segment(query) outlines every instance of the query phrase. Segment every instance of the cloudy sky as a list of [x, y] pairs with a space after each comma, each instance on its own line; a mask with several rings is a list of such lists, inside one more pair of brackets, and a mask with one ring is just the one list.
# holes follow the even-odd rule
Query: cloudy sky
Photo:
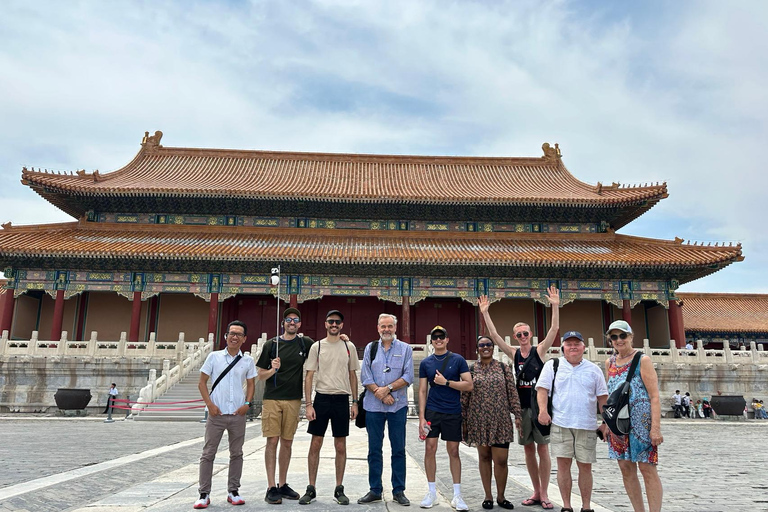
[[144, 131], [163, 130], [165, 146], [434, 155], [540, 156], [543, 141], [559, 142], [568, 170], [585, 182], [641, 183], [666, 181], [671, 196], [620, 232], [642, 236], [742, 243], [746, 260], [682, 288], [686, 291], [768, 292], [768, 230], [765, 226], [768, 177], [761, 156], [768, 140], [766, 84], [768, 80], [768, 2], [677, 1], [673, 2], [523, 1], [295, 1], [42, 2], [4, 1], [0, 34], [0, 220], [23, 224], [72, 220], [19, 183], [22, 165], [61, 170], [98, 169], [103, 173], [123, 166], [136, 154]]

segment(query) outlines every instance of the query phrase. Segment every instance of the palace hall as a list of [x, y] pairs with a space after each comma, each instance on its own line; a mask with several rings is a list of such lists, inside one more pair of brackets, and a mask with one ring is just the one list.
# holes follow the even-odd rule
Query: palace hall
[[[686, 337], [678, 287], [743, 259], [741, 245], [709, 244], [621, 235], [620, 230], [669, 196], [666, 184], [627, 185], [580, 182], [565, 166], [559, 147], [544, 143], [542, 157], [485, 157], [342, 154], [164, 147], [160, 131], [145, 134], [135, 158], [113, 172], [50, 172], [32, 168], [22, 168], [21, 183], [73, 218], [73, 222], [25, 226], [3, 225], [0, 231], [0, 262], [7, 280], [0, 301], [0, 330], [9, 331], [9, 339], [28, 339], [35, 330], [41, 339], [87, 340], [95, 330], [99, 339], [118, 339], [124, 331], [129, 342], [176, 340], [180, 331], [191, 341], [214, 333], [217, 345], [228, 322], [238, 318], [249, 325], [248, 350], [262, 333], [275, 336], [278, 312], [291, 305], [302, 310], [302, 332], [316, 340], [324, 336], [324, 314], [333, 308], [344, 312], [344, 331], [360, 350], [377, 335], [376, 320], [382, 311], [398, 316], [398, 338], [422, 344], [435, 324], [447, 328], [450, 350], [472, 358], [477, 335], [485, 330], [476, 300], [483, 294], [492, 299], [491, 313], [501, 333], [509, 335], [516, 321], [528, 322], [536, 336], [545, 336], [551, 316], [544, 290], [552, 284], [562, 290], [561, 330], [578, 330], [602, 347], [605, 328], [616, 318], [630, 321], [639, 339], [648, 338], [651, 347], [685, 346]], [[270, 285], [271, 269], [280, 266], [280, 288]]]

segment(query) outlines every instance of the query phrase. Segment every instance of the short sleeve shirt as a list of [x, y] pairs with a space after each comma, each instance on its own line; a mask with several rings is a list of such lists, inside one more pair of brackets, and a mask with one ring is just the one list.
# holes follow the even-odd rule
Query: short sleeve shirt
[[[553, 411], [552, 418], [552, 423], [561, 427], [586, 430], [595, 430], [597, 423], [597, 397], [609, 395], [604, 375], [598, 366], [589, 361], [584, 359], [576, 366], [571, 365], [565, 358], [561, 356], [555, 382], [555, 390], [552, 400]], [[538, 380], [536, 387], [551, 390], [554, 372], [552, 359], [545, 364]]]
[[312, 345], [306, 364], [306, 370], [315, 372], [314, 376], [315, 392], [331, 395], [352, 395], [348, 372], [360, 370], [360, 366], [355, 346], [350, 342], [338, 341], [332, 342], [324, 339]]
[[[242, 357], [235, 365], [220, 381], [211, 395], [211, 400], [220, 410], [222, 414], [234, 414], [245, 402], [245, 395], [243, 387], [247, 379], [253, 379], [257, 376], [253, 358], [249, 355], [243, 355], [239, 352]], [[225, 350], [211, 352], [207, 357], [200, 371], [210, 377], [211, 386], [236, 357], [231, 355]]]
[[[264, 400], [300, 400], [303, 396], [303, 377], [304, 363], [308, 352], [313, 343], [312, 339], [306, 336], [301, 337], [297, 336], [291, 340], [279, 339], [276, 353], [273, 348], [274, 338], [265, 343], [258, 360], [256, 366], [263, 369], [269, 369], [274, 353], [280, 356], [281, 366], [277, 374], [265, 380], [264, 395]], [[303, 338], [303, 348], [300, 338]]]
[[[426, 409], [446, 414], [461, 414], [461, 401], [460, 403], [461, 392], [449, 386], [444, 386], [434, 385], [429, 388]], [[465, 359], [457, 354], [451, 353], [449, 362], [447, 364], [444, 372], [441, 372], [447, 380], [457, 381], [461, 380], [460, 375], [469, 372], [469, 368]], [[437, 357], [433, 354], [421, 361], [419, 368], [419, 378], [427, 378], [429, 383], [433, 382], [436, 372], [440, 370], [445, 362], [443, 357]]]

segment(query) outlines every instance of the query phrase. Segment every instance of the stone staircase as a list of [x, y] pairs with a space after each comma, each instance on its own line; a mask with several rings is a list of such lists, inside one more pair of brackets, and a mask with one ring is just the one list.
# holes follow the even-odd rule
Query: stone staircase
[[193, 403], [173, 404], [173, 402], [196, 400], [200, 400], [200, 393], [198, 389], [198, 384], [200, 376], [200, 364], [189, 370], [188, 375], [150, 405], [146, 406], [133, 420], [138, 421], [201, 421], [204, 416], [204, 409], [200, 408], [171, 411], [159, 410], [170, 408], [179, 408], [204, 405], [202, 401]]

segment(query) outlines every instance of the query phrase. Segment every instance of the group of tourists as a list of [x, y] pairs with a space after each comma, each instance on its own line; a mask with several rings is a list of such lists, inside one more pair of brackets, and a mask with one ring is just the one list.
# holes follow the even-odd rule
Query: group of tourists
[[[649, 358], [633, 347], [633, 332], [627, 321], [613, 321], [606, 334], [615, 351], [605, 364], [608, 381], [598, 366], [584, 359], [585, 345], [581, 333], [568, 330], [562, 340], [562, 357], [546, 361], [546, 355], [559, 333], [559, 292], [553, 286], [546, 291], [552, 310], [551, 326], [544, 340], [533, 347], [530, 326], [520, 322], [512, 329], [520, 347], [510, 347], [498, 333], [490, 315], [488, 297], [479, 297], [479, 307], [489, 334], [477, 339], [477, 360], [470, 365], [463, 357], [449, 351], [449, 331], [438, 324], [429, 333], [434, 352], [419, 363], [419, 436], [425, 443], [424, 463], [428, 488], [420, 507], [429, 509], [438, 503], [436, 484], [438, 439], [444, 440], [454, 489], [450, 505], [457, 510], [469, 510], [461, 491], [460, 441], [477, 448], [481, 481], [485, 492], [482, 508], [515, 508], [505, 495], [509, 446], [516, 440], [522, 446], [534, 493], [521, 504], [549, 509], [554, 507], [547, 493], [551, 468], [550, 452], [557, 460], [557, 481], [563, 505], [560, 511], [571, 512], [571, 465], [576, 458], [582, 512], [591, 512], [592, 464], [596, 462], [597, 437], [609, 442], [609, 457], [617, 460], [633, 510], [645, 510], [637, 469], [644, 479], [649, 510], [661, 510], [662, 486], [657, 472], [658, 446], [663, 440], [660, 429], [660, 404], [656, 373]], [[390, 436], [392, 499], [403, 507], [411, 504], [405, 493], [406, 469], [405, 437], [408, 405], [407, 390], [414, 378], [412, 346], [396, 338], [397, 318], [390, 314], [380, 314], [377, 324], [379, 338], [366, 346], [361, 366], [354, 346], [342, 332], [344, 317], [337, 309], [326, 313], [326, 337], [318, 342], [300, 334], [301, 314], [297, 308], [287, 308], [283, 315], [283, 334], [265, 343], [257, 362], [239, 351], [247, 336], [247, 326], [238, 320], [227, 326], [227, 348], [210, 354], [202, 367], [199, 388], [209, 412], [200, 471], [199, 497], [193, 508], [206, 508], [210, 501], [213, 460], [224, 430], [228, 432], [230, 451], [228, 501], [236, 506], [245, 502], [239, 494], [246, 412], [253, 398], [256, 377], [265, 382], [262, 415], [262, 433], [266, 440], [265, 461], [268, 489], [264, 500], [275, 505], [286, 499], [305, 505], [315, 500], [319, 455], [329, 422], [334, 440], [336, 480], [332, 498], [341, 505], [349, 504], [343, 484], [349, 423], [361, 414], [368, 436], [369, 491], [357, 500], [361, 505], [383, 500], [383, 445], [385, 426]], [[302, 397], [305, 401], [310, 443], [308, 458], [308, 484], [302, 496], [286, 482], [292, 451], [292, 443], [298, 426]], [[632, 430], [626, 435], [616, 435], [605, 425], [597, 426], [596, 415], [606, 403], [609, 394], [629, 381]], [[495, 344], [514, 362], [509, 366], [493, 358]], [[358, 397], [357, 369], [364, 392]], [[496, 484], [495, 501], [491, 486], [492, 474]], [[208, 379], [216, 379], [209, 392]]]

